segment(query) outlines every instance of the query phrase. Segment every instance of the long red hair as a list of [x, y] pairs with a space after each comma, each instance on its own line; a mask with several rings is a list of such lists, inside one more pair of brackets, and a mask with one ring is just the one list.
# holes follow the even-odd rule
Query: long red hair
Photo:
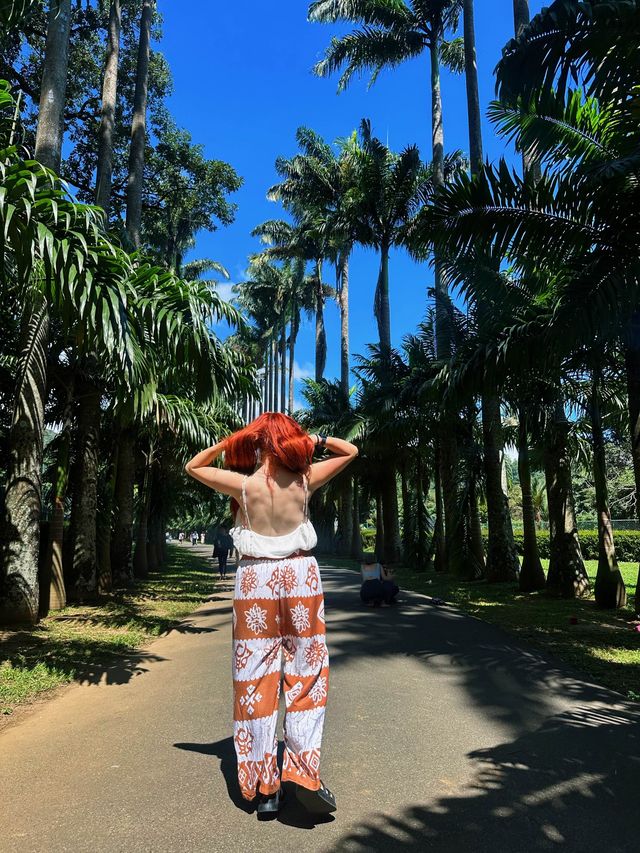
[[307, 432], [290, 416], [276, 412], [266, 412], [247, 425], [224, 440], [223, 449], [225, 456], [224, 467], [250, 475], [256, 467], [259, 452], [262, 461], [266, 459], [296, 473], [308, 474], [313, 454], [314, 444]]

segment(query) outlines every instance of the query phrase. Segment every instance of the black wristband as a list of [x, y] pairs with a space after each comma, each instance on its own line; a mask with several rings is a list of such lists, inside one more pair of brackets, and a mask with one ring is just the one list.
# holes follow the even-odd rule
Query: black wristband
[[324, 434], [317, 434], [320, 440], [319, 444], [320, 444], [321, 448], [326, 446], [327, 436]]

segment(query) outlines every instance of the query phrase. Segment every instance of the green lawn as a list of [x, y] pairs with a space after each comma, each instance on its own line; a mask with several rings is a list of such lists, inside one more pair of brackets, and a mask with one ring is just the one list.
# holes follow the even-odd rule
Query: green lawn
[[10, 714], [15, 707], [31, 700], [48, 690], [76, 679], [99, 680], [109, 669], [130, 658], [135, 666], [135, 652], [155, 638], [166, 632], [212, 594], [215, 584], [213, 576], [204, 559], [185, 547], [169, 546], [169, 563], [161, 573], [152, 573], [147, 580], [137, 582], [135, 588], [109, 596], [101, 606], [71, 606], [50, 615], [32, 629], [0, 633], [0, 714]]
[[[545, 593], [521, 594], [515, 584], [489, 584], [482, 582], [460, 583], [449, 577], [402, 567], [395, 572], [400, 587], [440, 598], [479, 618], [500, 626], [512, 634], [550, 652], [591, 676], [596, 681], [633, 699], [640, 699], [640, 633], [635, 630], [635, 618], [630, 606], [617, 612], [598, 610], [592, 597], [575, 601], [566, 601], [548, 597]], [[624, 577], [629, 601], [633, 602], [638, 569], [637, 563], [622, 563], [620, 567]], [[591, 580], [595, 580], [597, 561], [585, 561]], [[570, 624], [571, 617], [577, 617], [577, 624]], [[347, 560], [338, 562], [347, 566]], [[543, 560], [546, 569], [549, 562]], [[351, 561], [349, 567], [356, 567]]]

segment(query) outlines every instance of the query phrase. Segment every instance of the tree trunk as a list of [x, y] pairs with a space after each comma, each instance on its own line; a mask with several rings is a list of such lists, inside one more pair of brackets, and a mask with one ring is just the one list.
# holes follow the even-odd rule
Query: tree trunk
[[377, 321], [381, 354], [384, 358], [389, 358], [391, 349], [390, 313], [389, 298], [389, 248], [386, 243], [381, 246], [379, 275], [375, 293], [375, 300], [374, 313]]
[[500, 402], [494, 391], [482, 395], [482, 421], [484, 445], [484, 457], [488, 527], [488, 540], [486, 572], [488, 582], [502, 582], [516, 580], [518, 576], [519, 564], [512, 532], [507, 498], [502, 489], [501, 453], [503, 448]]
[[280, 341], [280, 374], [281, 378], [280, 397], [280, 407], [279, 411], [286, 412], [287, 386], [286, 355], [286, 321], [283, 313]]
[[524, 29], [530, 23], [530, 13], [528, 0], [513, 0], [515, 36], [519, 37]]
[[[41, 603], [39, 616], [44, 617], [50, 611], [65, 608], [67, 600], [63, 570], [64, 510], [69, 475], [70, 449], [73, 421], [72, 407], [73, 403], [73, 378], [70, 386], [64, 412], [62, 429], [60, 434], [53, 486], [53, 499], [48, 541], [40, 592]], [[42, 588], [46, 584], [48, 588], [47, 592]]]
[[406, 460], [403, 460], [400, 466], [401, 488], [402, 512], [402, 534], [401, 538], [403, 553], [406, 556], [409, 552], [411, 543], [409, 535], [411, 511], [407, 473], [407, 465]]
[[384, 561], [391, 563], [396, 563], [400, 561], [401, 550], [400, 544], [399, 520], [397, 494], [396, 473], [393, 466], [388, 466], [388, 475], [383, 478], [382, 489], [382, 503], [384, 538]]
[[35, 146], [35, 159], [54, 171], [59, 172], [61, 163], [68, 62], [69, 42], [72, 15], [71, 0], [51, 0], [49, 10], [48, 26], [41, 86]]
[[558, 401], [555, 412], [555, 422], [549, 427], [545, 438], [544, 455], [544, 462], [549, 513], [550, 560], [547, 578], [547, 588], [567, 598], [576, 598], [589, 592], [589, 582], [581, 552], [575, 516], [568, 445], [567, 439], [569, 428], [562, 401]]
[[352, 508], [353, 512], [352, 527], [352, 539], [350, 556], [355, 559], [360, 559], [362, 554], [362, 540], [360, 524], [359, 501], [359, 492], [357, 475], [353, 475], [353, 493]]
[[483, 159], [481, 121], [478, 87], [478, 78], [474, 16], [474, 0], [463, 0], [465, 70], [470, 146], [470, 162], [472, 175], [478, 173], [482, 167]]
[[375, 549], [377, 558], [379, 561], [384, 559], [385, 552], [384, 531], [383, 518], [382, 495], [381, 489], [379, 486], [376, 491], [376, 540]]
[[138, 500], [139, 510], [135, 549], [133, 560], [133, 570], [135, 578], [147, 578], [149, 571], [147, 555], [149, 512], [151, 497], [151, 483], [152, 479], [151, 462], [151, 453], [145, 458], [143, 474], [139, 487]]
[[9, 459], [4, 500], [4, 534], [1, 538], [2, 557], [0, 583], [0, 624], [34, 624], [38, 621], [39, 599], [39, 555], [41, 504], [41, 473], [43, 450], [44, 414], [47, 378], [46, 356], [49, 332], [49, 318], [46, 302], [39, 293], [25, 306], [22, 322], [20, 351], [23, 355], [18, 376], [15, 403], [9, 436]]
[[98, 148], [95, 203], [104, 209], [107, 223], [109, 219], [112, 184], [113, 164], [113, 139], [117, 100], [117, 85], [121, 23], [120, 0], [111, 0], [109, 17], [107, 54], [103, 79], [101, 121], [98, 136]]
[[294, 374], [295, 356], [295, 348], [298, 330], [298, 319], [294, 316], [291, 322], [289, 344], [289, 366], [288, 389], [288, 396], [289, 414], [292, 414], [294, 410], [294, 400], [295, 378]]
[[599, 397], [599, 384], [601, 380], [598, 371], [594, 371], [590, 404], [592, 431], [594, 478], [595, 488], [596, 508], [598, 520], [598, 538], [599, 548], [597, 573], [594, 588], [595, 603], [601, 608], [612, 609], [623, 607], [626, 603], [626, 588], [617, 563], [608, 497], [605, 454], [605, 445], [601, 417]]
[[340, 281], [339, 294], [339, 303], [341, 322], [341, 364], [340, 383], [343, 396], [347, 404], [349, 400], [350, 378], [349, 343], [349, 258], [350, 250], [345, 249], [340, 255], [340, 268], [339, 277]]
[[469, 540], [468, 545], [469, 554], [473, 565], [473, 576], [476, 581], [485, 577], [486, 569], [483, 538], [481, 522], [478, 505], [477, 483], [474, 479], [469, 488], [468, 511]]
[[428, 561], [427, 545], [426, 510], [424, 503], [425, 488], [424, 481], [424, 473], [421, 449], [419, 445], [416, 466], [416, 486], [417, 510], [418, 559], [426, 570]]
[[153, 14], [154, 0], [143, 0], [140, 27], [140, 31], [133, 110], [127, 190], [126, 228], [130, 241], [136, 250], [141, 247], [141, 229], [143, 182], [143, 175], [145, 158], [146, 118], [150, 45], [150, 33]]
[[315, 310], [316, 329], [315, 334], [315, 381], [319, 382], [323, 379], [326, 362], [327, 345], [324, 318], [324, 294], [322, 284], [322, 262], [319, 258], [316, 262], [316, 282], [315, 286], [316, 290], [315, 297], [316, 301]]
[[133, 531], [135, 464], [134, 458], [135, 440], [135, 429], [130, 426], [122, 429], [119, 440], [118, 463], [115, 491], [115, 519], [111, 550], [111, 558], [113, 581], [116, 586], [129, 585], [133, 580], [132, 555], [132, 535]]
[[351, 476], [346, 474], [343, 488], [340, 495], [339, 506], [339, 528], [340, 534], [339, 543], [337, 551], [340, 556], [348, 556], [352, 553], [353, 533], [353, 484]]
[[97, 520], [97, 551], [98, 573], [98, 593], [102, 594], [111, 592], [113, 587], [113, 577], [111, 559], [111, 533], [114, 516], [115, 491], [118, 468], [119, 446], [119, 433], [115, 432], [113, 436], [113, 443], [107, 466], [101, 504]]
[[[434, 568], [437, 573], [445, 573], [448, 569], [447, 554], [445, 548], [445, 529], [443, 491], [442, 485], [443, 479], [442, 445], [443, 431], [439, 429], [440, 434], [436, 438], [434, 474], [435, 509], [435, 519], [431, 551], [433, 552]], [[439, 426], [443, 426], [442, 421]]]
[[528, 440], [527, 416], [524, 406], [520, 406], [519, 412], [518, 472], [522, 495], [523, 529], [523, 557], [519, 577], [519, 587], [522, 592], [529, 592], [544, 589], [546, 583], [544, 570], [541, 563], [538, 550], [534, 504], [533, 500]]
[[273, 382], [273, 411], [275, 412], [279, 411], [279, 370], [278, 347], [277, 337], [274, 336], [272, 343]]
[[82, 602], [97, 600], [97, 541], [96, 530], [97, 508], [98, 444], [99, 437], [101, 392], [91, 383], [86, 382], [81, 385], [75, 446], [75, 463], [77, 467], [77, 474], [74, 478], [76, 486], [73, 491], [72, 502], [70, 537], [73, 566], [73, 575], [76, 579], [73, 594], [73, 599]]
[[[640, 311], [633, 315], [631, 326], [631, 336], [625, 352], [625, 360], [630, 429], [631, 449], [634, 475], [636, 514], [640, 520]], [[640, 570], [639, 568], [634, 605], [635, 612], [640, 614]]]

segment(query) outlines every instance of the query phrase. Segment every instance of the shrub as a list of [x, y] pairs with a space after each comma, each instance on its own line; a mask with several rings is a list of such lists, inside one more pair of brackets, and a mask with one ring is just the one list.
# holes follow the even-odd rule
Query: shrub
[[[614, 541], [617, 559], [621, 562], [635, 562], [640, 561], [640, 531], [633, 530], [627, 531], [614, 531]], [[598, 530], [579, 530], [579, 537], [583, 558], [591, 560], [598, 559]], [[549, 530], [537, 531], [537, 540], [540, 558], [549, 558]], [[513, 534], [518, 554], [523, 555], [523, 531], [516, 531]], [[487, 534], [483, 533], [485, 549], [487, 545]]]

